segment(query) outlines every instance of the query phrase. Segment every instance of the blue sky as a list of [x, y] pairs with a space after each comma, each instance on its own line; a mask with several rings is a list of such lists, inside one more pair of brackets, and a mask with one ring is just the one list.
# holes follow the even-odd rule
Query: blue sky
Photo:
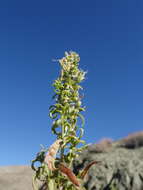
[[51, 1], [47, 0], [39, 1], [9, 1], [0, 1], [0, 148], [1, 152], [0, 161], [0, 165], [9, 165], [30, 164], [30, 161], [40, 149], [40, 143], [48, 147], [56, 137], [51, 132], [51, 126], [52, 122], [48, 115], [48, 109], [52, 102], [53, 89], [51, 85], [54, 79], [58, 78], [59, 72], [59, 65], [51, 60], [63, 57], [65, 51], [73, 50], [80, 54], [81, 59], [80, 68], [88, 71], [86, 79], [82, 84], [84, 88], [84, 96], [83, 103], [86, 107], [86, 111], [84, 114], [86, 121], [84, 139], [89, 143], [94, 143], [105, 137], [109, 137], [113, 139], [117, 139], [135, 131], [139, 131], [143, 129], [143, 39], [143, 14], [142, 10], [143, 4], [143, 0], [123, 0], [117, 1], [113, 0], [69, 1]]

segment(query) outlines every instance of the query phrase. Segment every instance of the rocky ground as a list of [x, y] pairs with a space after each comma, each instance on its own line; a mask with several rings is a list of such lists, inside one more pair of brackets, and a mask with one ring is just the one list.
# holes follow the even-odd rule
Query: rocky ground
[[135, 133], [127, 137], [115, 142], [108, 139], [103, 140], [97, 144], [93, 144], [89, 146], [85, 151], [81, 153], [80, 157], [75, 161], [74, 166], [74, 172], [77, 173], [81, 169], [85, 167], [92, 161], [101, 161], [101, 164], [98, 164], [91, 167], [88, 174], [84, 184], [87, 190], [143, 190], [143, 132], [138, 132], [140, 133]]

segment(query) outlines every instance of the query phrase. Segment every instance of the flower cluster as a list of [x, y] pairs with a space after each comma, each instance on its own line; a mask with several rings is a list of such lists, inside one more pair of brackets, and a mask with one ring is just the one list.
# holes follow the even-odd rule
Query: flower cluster
[[[52, 128], [52, 132], [58, 136], [57, 138], [63, 140], [64, 143], [63, 146], [64, 149], [68, 143], [69, 145], [68, 149], [69, 148], [72, 153], [70, 155], [70, 161], [72, 161], [71, 158], [72, 157], [74, 158], [76, 154], [73, 154], [73, 150], [72, 152], [71, 149], [74, 150], [76, 145], [81, 142], [80, 137], [81, 139], [83, 130], [77, 126], [78, 117], [82, 119], [82, 124], [84, 124], [84, 119], [80, 112], [85, 110], [83, 106], [82, 108], [81, 98], [78, 90], [83, 88], [78, 84], [85, 78], [85, 72], [81, 70], [78, 68], [78, 64], [79, 60], [80, 60], [79, 55], [74, 52], [67, 53], [66, 51], [65, 56], [65, 57], [59, 60], [61, 67], [61, 72], [60, 77], [56, 80], [55, 80], [53, 85], [55, 88], [55, 93], [54, 97], [56, 101], [56, 104], [51, 106], [50, 109], [50, 116], [53, 120], [54, 119]], [[81, 132], [78, 137], [77, 135], [77, 130], [78, 130], [82, 131]], [[62, 154], [64, 154], [64, 150], [62, 150]]]

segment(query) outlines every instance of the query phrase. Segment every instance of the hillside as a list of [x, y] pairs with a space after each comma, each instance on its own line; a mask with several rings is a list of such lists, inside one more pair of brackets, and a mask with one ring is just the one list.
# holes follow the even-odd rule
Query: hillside
[[4, 167], [0, 167], [0, 190], [32, 190], [32, 186], [31, 182], [32, 176], [32, 171], [30, 167], [28, 166], [8, 166]]

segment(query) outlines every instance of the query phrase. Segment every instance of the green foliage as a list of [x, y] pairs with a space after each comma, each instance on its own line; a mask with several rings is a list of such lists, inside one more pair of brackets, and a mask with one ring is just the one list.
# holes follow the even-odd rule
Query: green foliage
[[[83, 88], [79, 84], [84, 80], [85, 76], [85, 72], [78, 68], [79, 64], [80, 58], [78, 54], [74, 52], [68, 52], [70, 53], [65, 52], [65, 57], [59, 60], [61, 68], [60, 76], [55, 80], [53, 84], [55, 93], [53, 97], [55, 104], [50, 106], [50, 111], [49, 115], [53, 120], [52, 129], [52, 133], [56, 135], [56, 138], [60, 143], [55, 142], [49, 149], [44, 149], [39, 153], [37, 155], [36, 159], [32, 161], [32, 167], [35, 171], [35, 175], [33, 179], [33, 187], [38, 190], [38, 186], [36, 184], [36, 180], [42, 181], [48, 190], [58, 190], [56, 189], [65, 190], [73, 190], [81, 188], [81, 186], [74, 184], [74, 179], [81, 181], [79, 178], [76, 178], [70, 169], [73, 161], [78, 154], [86, 146], [79, 147], [78, 145], [81, 143], [86, 143], [81, 139], [84, 131], [83, 127], [84, 123], [84, 118], [80, 112], [86, 110], [82, 105], [80, 93], [78, 92]], [[35, 168], [35, 162], [39, 162], [39, 166]], [[65, 169], [61, 167], [61, 163], [65, 165]], [[45, 162], [46, 154], [48, 158], [47, 157], [48, 163]], [[78, 124], [81, 119], [81, 128]], [[53, 166], [50, 165], [52, 162]]]

